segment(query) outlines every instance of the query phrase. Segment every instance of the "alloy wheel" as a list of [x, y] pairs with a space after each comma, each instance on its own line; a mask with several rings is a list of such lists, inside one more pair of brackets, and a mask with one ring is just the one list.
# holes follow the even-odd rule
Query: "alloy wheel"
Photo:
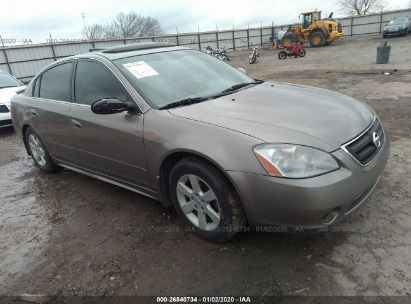
[[176, 190], [178, 202], [182, 211], [189, 221], [195, 226], [206, 231], [211, 231], [217, 228], [221, 219], [221, 209], [216, 195], [212, 189], [204, 180], [197, 176], [192, 174], [186, 174], [181, 177], [177, 183]]
[[37, 163], [41, 166], [45, 166], [47, 161], [46, 158], [46, 154], [44, 149], [38, 137], [34, 134], [30, 134], [29, 137], [29, 143], [30, 149], [32, 156]]

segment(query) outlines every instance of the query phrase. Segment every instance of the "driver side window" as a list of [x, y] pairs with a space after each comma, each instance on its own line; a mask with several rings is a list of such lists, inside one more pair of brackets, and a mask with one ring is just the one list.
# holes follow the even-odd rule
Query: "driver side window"
[[122, 101], [127, 101], [129, 96], [126, 90], [110, 70], [109, 70], [100, 63], [86, 60], [79, 60], [76, 67], [75, 84], [75, 97], [76, 103], [87, 105], [91, 105], [96, 101], [105, 98], [116, 98]]
[[303, 28], [308, 28], [311, 24], [311, 15], [303, 15]]

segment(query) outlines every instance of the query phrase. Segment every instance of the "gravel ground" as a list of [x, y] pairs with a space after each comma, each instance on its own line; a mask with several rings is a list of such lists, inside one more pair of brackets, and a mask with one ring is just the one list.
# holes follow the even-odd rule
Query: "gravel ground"
[[373, 64], [379, 37], [371, 37], [353, 39], [346, 38], [329, 47], [318, 49], [307, 48], [307, 57], [278, 61], [275, 50], [263, 49], [256, 65], [247, 64], [248, 51], [233, 52], [231, 64], [245, 68], [256, 78], [318, 86], [352, 95], [365, 101], [376, 110], [386, 127], [391, 141], [390, 160], [374, 194], [359, 210], [328, 232], [311, 235], [245, 232], [239, 235], [229, 244], [219, 245], [202, 241], [184, 230], [175, 216], [155, 201], [108, 184], [68, 171], [46, 176], [38, 171], [26, 154], [21, 142], [12, 131], [1, 131], [0, 139], [0, 295], [42, 294], [53, 295], [252, 295], [304, 295], [411, 295], [411, 197], [410, 193], [411, 167], [411, 70], [410, 53], [411, 37], [393, 38], [388, 41], [393, 45], [391, 63], [384, 65]]

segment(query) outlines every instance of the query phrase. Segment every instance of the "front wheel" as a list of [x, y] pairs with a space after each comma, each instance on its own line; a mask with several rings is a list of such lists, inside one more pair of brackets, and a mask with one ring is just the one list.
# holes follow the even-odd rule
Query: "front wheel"
[[306, 53], [306, 50], [305, 49], [301, 49], [299, 53], [300, 58], [301, 57], [305, 57]]
[[278, 58], [281, 60], [283, 60], [287, 58], [287, 53], [284, 51], [280, 51], [278, 54]]
[[246, 221], [238, 195], [226, 178], [219, 170], [212, 165], [200, 159], [190, 157], [180, 161], [175, 165], [170, 173], [169, 183], [171, 199], [177, 213], [184, 223], [187, 226], [198, 236], [206, 240], [219, 243], [228, 241], [245, 225]]
[[256, 55], [254, 54], [250, 56], [249, 57], [249, 63], [252, 64], [256, 62]]
[[324, 34], [320, 31], [315, 31], [317, 32], [312, 33], [310, 37], [310, 45], [313, 47], [321, 47], [325, 45], [326, 43], [326, 38]]

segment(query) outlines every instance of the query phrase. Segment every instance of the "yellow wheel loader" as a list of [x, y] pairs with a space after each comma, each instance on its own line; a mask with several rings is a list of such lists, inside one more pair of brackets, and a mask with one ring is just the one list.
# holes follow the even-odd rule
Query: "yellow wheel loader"
[[317, 10], [300, 14], [302, 20], [301, 24], [290, 26], [287, 32], [283, 37], [283, 44], [286, 45], [293, 42], [305, 43], [309, 42], [312, 47], [319, 47], [327, 45], [340, 38], [343, 34], [341, 23], [334, 19], [332, 19], [332, 12], [329, 17], [324, 19], [321, 18], [321, 11], [317, 11]]

